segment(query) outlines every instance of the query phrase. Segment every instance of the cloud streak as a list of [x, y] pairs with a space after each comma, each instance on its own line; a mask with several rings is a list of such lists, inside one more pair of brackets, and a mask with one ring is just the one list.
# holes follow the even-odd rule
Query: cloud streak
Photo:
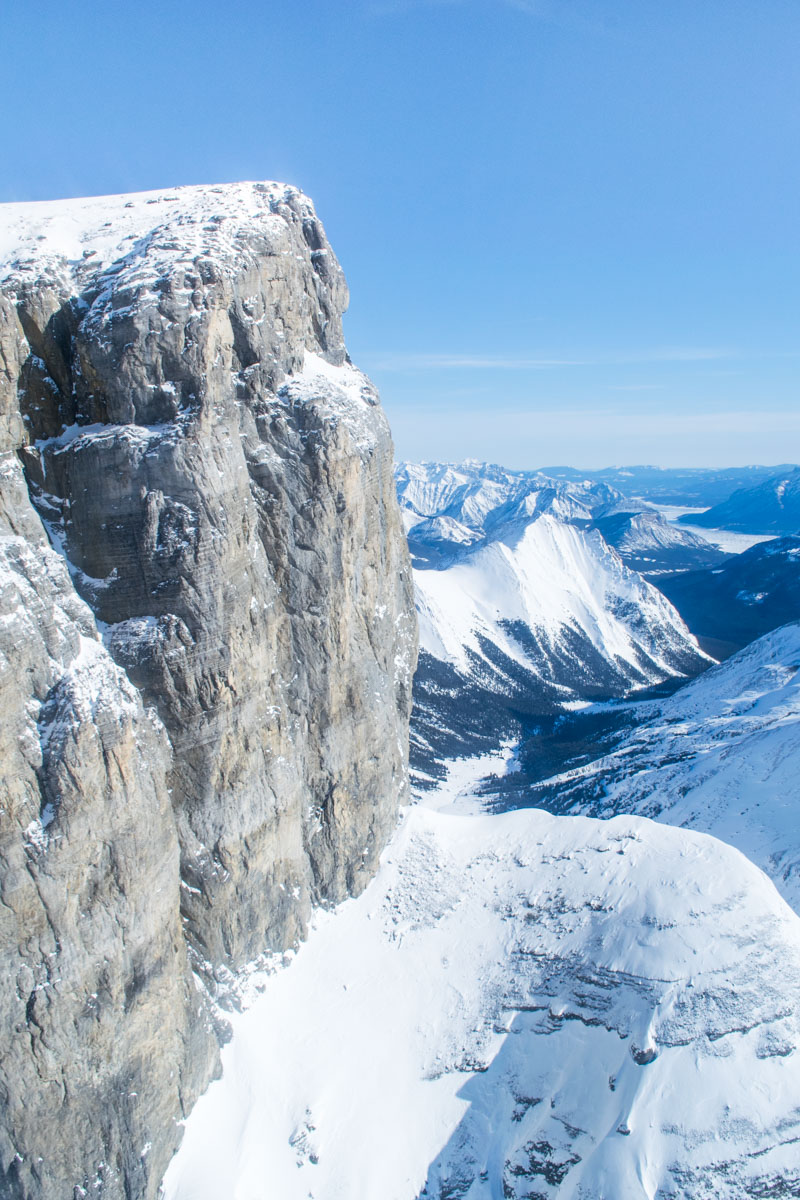
[[[463, 8], [474, 0], [371, 0], [366, 5], [366, 11], [377, 16], [401, 14], [427, 8]], [[550, 15], [550, 7], [549, 0], [484, 0], [490, 7], [512, 9], [536, 17], [546, 17]]]
[[358, 358], [370, 369], [390, 372], [470, 370], [531, 371], [592, 366], [612, 366], [714, 361], [736, 357], [736, 351], [723, 348], [681, 347], [666, 347], [643, 351], [569, 357], [544, 357], [409, 353], [362, 353]]
[[663, 466], [730, 466], [736, 463], [800, 461], [800, 413], [770, 408], [758, 412], [730, 409], [710, 411], [707, 407], [688, 413], [622, 409], [609, 404], [571, 409], [548, 405], [542, 408], [511, 408], [505, 405], [463, 415], [455, 422], [452, 411], [433, 405], [423, 411], [401, 405], [387, 407], [399, 459], [457, 461], [470, 457], [527, 469], [549, 463], [569, 463], [586, 467], [599, 467], [613, 463], [656, 463]]

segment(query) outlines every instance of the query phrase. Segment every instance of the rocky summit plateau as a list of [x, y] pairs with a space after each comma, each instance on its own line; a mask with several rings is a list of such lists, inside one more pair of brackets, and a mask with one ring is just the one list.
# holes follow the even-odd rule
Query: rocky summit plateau
[[18, 1200], [154, 1198], [191, 1106], [218, 1068], [219, 1019], [211, 1014], [232, 973], [261, 954], [283, 951], [304, 935], [311, 910], [360, 891], [372, 876], [406, 790], [408, 723], [416, 647], [411, 571], [394, 491], [391, 436], [374, 387], [348, 360], [340, 321], [349, 299], [345, 279], [309, 199], [278, 183], [247, 183], [61, 202], [3, 205], [0, 221], [0, 684], [3, 790], [0, 832], [0, 1008], [4, 1037], [0, 1082], [0, 1195]]

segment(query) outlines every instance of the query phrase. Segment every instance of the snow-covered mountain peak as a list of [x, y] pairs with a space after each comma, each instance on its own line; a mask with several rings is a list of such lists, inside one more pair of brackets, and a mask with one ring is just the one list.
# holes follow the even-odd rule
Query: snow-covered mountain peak
[[[676, 613], [658, 591], [623, 564], [597, 531], [581, 529], [547, 511], [527, 524], [507, 524], [503, 535], [477, 548], [469, 557], [444, 571], [416, 571], [421, 647], [433, 655], [467, 671], [471, 655], [484, 656], [486, 641], [525, 669], [532, 667], [531, 649], [519, 632], [523, 626], [549, 646], [566, 649], [572, 637], [588, 638], [594, 653], [614, 670], [630, 671], [630, 681], [651, 682], [671, 673], [675, 655], [689, 654], [694, 648]], [[571, 690], [563, 679], [565, 693]]]
[[461, 464], [403, 463], [396, 468], [397, 489], [415, 564], [420, 569], [439, 569], [461, 559], [477, 547], [498, 538], [509, 541], [525, 525], [547, 512], [564, 522], [597, 527], [630, 567], [653, 575], [714, 565], [724, 559], [724, 554], [695, 533], [669, 523], [653, 506], [625, 495], [608, 482], [581, 476], [578, 472], [558, 478], [541, 471], [508, 470], [496, 465], [470, 460]]
[[[465, 551], [497, 539], [514, 541], [523, 527], [548, 512], [561, 521], [586, 525], [598, 516], [621, 510], [630, 504], [619, 492], [603, 483], [555, 480], [537, 471], [509, 470], [495, 465], [470, 460], [460, 464], [402, 463], [395, 469], [398, 495], [410, 535], [409, 542], [417, 565], [421, 568], [442, 566], [463, 556]], [[446, 535], [450, 527], [457, 534], [451, 542]], [[442, 517], [455, 525], [441, 524]]]

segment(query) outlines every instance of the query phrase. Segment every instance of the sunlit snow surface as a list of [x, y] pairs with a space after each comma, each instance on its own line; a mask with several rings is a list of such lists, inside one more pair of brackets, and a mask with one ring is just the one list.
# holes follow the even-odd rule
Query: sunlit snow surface
[[468, 652], [481, 656], [481, 635], [523, 667], [532, 665], [524, 649], [507, 630], [507, 622], [520, 622], [558, 646], [566, 630], [579, 632], [601, 658], [618, 670], [627, 668], [655, 681], [672, 673], [670, 658], [696, 649], [676, 611], [657, 590], [623, 565], [599, 535], [567, 524], [546, 513], [516, 533], [509, 542], [498, 539], [480, 548], [467, 560], [442, 571], [414, 571], [421, 646], [438, 659], [454, 663], [461, 671], [469, 671]]
[[[490, 464], [405, 464], [396, 467], [396, 482], [405, 524], [410, 530], [421, 649], [449, 670], [417, 675], [415, 740], [425, 743], [431, 730], [422, 727], [427, 717], [444, 727], [452, 717], [437, 710], [437, 689], [454, 686], [453, 671], [461, 677], [464, 696], [474, 683], [500, 696], [538, 695], [543, 689], [565, 701], [599, 693], [621, 693], [701, 669], [704, 657], [674, 607], [636, 571], [629, 569], [592, 522], [629, 515], [630, 503], [614, 489], [587, 481], [566, 483], [534, 473], [510, 472]], [[656, 522], [644, 541], [684, 546], [698, 541], [664, 522]]]
[[75, 275], [93, 275], [115, 263], [114, 275], [134, 283], [143, 271], [150, 277], [157, 267], [183, 260], [189, 262], [213, 246], [219, 259], [225, 246], [232, 260], [243, 253], [243, 232], [248, 229], [254, 236], [282, 238], [286, 227], [281, 217], [270, 209], [288, 195], [298, 196], [297, 190], [274, 182], [243, 183], [184, 187], [156, 191], [52, 201], [4, 204], [0, 240], [0, 280], [41, 273], [49, 265], [56, 274], [60, 270]]
[[[251, 1007], [232, 1017], [233, 1039], [223, 1053], [223, 1076], [197, 1104], [165, 1181], [166, 1200], [413, 1200], [417, 1197], [521, 1200], [530, 1197], [727, 1197], [798, 1194], [800, 1152], [799, 991], [800, 923], [765, 876], [738, 852], [709, 837], [630, 816], [604, 821], [525, 810], [490, 817], [470, 798], [472, 779], [464, 763], [432, 804], [407, 810], [377, 877], [362, 896], [318, 917], [307, 943], [278, 972], [250, 981]], [[475, 763], [473, 780], [486, 773], [486, 760]]]

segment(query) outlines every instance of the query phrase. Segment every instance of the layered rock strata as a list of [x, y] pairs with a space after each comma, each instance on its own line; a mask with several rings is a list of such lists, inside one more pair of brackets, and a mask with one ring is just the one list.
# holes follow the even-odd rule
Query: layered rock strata
[[374, 871], [406, 784], [407, 728], [416, 645], [411, 576], [394, 496], [391, 438], [375, 390], [347, 359], [341, 328], [347, 285], [309, 200], [277, 184], [245, 184], [73, 202], [7, 206], [0, 244], [0, 403], [2, 408], [0, 686], [4, 714], [0, 1004], [10, 1047], [0, 1067], [0, 1196], [50, 1199], [82, 1195], [151, 1197], [177, 1140], [176, 1125], [213, 1071], [215, 1050], [203, 994], [221, 973], [301, 938], [312, 906], [359, 892]]

